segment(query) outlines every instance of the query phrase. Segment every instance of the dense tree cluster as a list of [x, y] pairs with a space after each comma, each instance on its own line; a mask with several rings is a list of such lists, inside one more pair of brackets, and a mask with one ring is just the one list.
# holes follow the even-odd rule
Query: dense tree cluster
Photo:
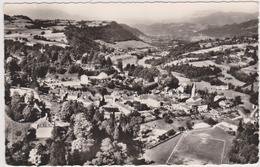
[[[17, 92], [14, 92], [13, 96], [12, 96], [10, 104], [9, 104], [7, 109], [6, 107], [6, 113], [9, 117], [15, 121], [32, 122], [33, 122], [40, 118], [43, 113], [47, 112], [46, 108], [45, 110], [45, 105], [32, 97], [30, 97], [30, 102], [28, 99], [26, 103], [24, 99], [25, 98], [24, 96], [20, 96]], [[40, 108], [35, 107], [35, 105], [39, 106]]]
[[172, 48], [169, 54], [170, 56], [176, 58], [180, 58], [177, 56], [181, 56], [184, 53], [186, 52], [190, 52], [201, 49], [199, 43], [197, 42], [188, 42], [182, 41], [182, 44], [181, 44], [174, 48]]
[[236, 67], [237, 66], [233, 67], [230, 67], [230, 70], [226, 71], [229, 73], [237, 79], [243, 82], [247, 83], [251, 83], [255, 81], [256, 81], [256, 79], [258, 75], [257, 73], [247, 74], [242, 71], [241, 67]]
[[132, 76], [142, 78], [150, 82], [153, 82], [154, 81], [154, 77], [159, 75], [159, 70], [156, 68], [147, 68], [142, 66], [128, 65], [127, 65], [125, 69], [126, 70], [128, 71], [130, 76]]
[[240, 164], [257, 163], [259, 159], [258, 155], [259, 149], [258, 150], [259, 138], [258, 131], [259, 127], [258, 122], [255, 124], [251, 124], [249, 123], [247, 124], [240, 122], [237, 132], [236, 138], [233, 140], [233, 144], [231, 149], [229, 153], [229, 159], [231, 162]]
[[161, 86], [164, 87], [174, 88], [174, 89], [178, 87], [179, 85], [179, 81], [175, 76], [174, 77], [172, 73], [168, 72], [168, 74], [166, 74], [160, 75], [159, 80], [160, 81], [158, 81]]
[[[62, 165], [66, 164], [77, 165], [89, 164], [98, 165], [100, 164], [105, 165], [117, 164], [118, 165], [126, 163], [126, 157], [131, 157], [140, 152], [140, 146], [137, 145], [133, 139], [139, 132], [140, 128], [140, 124], [143, 120], [143, 119], [138, 112], [134, 112], [127, 116], [123, 114], [117, 120], [112, 112], [109, 118], [105, 119], [103, 111], [90, 105], [89, 107], [84, 107], [82, 103], [75, 101], [68, 101], [63, 103], [62, 107], [58, 113], [59, 117], [64, 121], [70, 122], [70, 127], [64, 131], [63, 128], [54, 128], [52, 140], [50, 146], [50, 164], [55, 165]], [[60, 152], [59, 156], [54, 152]], [[54, 156], [58, 157], [56, 160]]]
[[199, 67], [194, 66], [189, 64], [179, 64], [175, 65], [171, 65], [173, 66], [169, 67], [168, 66], [169, 70], [174, 71], [181, 73], [182, 73], [189, 78], [197, 78], [205, 76], [216, 75], [220, 73], [221, 73], [221, 69], [215, 66]]
[[100, 151], [98, 152], [97, 153], [95, 158], [91, 161], [86, 162], [85, 165], [121, 165], [126, 164], [128, 156], [127, 155], [127, 148], [126, 144], [120, 143], [116, 142], [118, 141], [113, 141], [109, 138], [104, 138], [101, 144]]

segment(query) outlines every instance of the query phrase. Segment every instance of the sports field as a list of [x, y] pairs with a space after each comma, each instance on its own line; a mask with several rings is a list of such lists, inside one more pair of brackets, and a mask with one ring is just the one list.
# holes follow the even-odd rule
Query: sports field
[[224, 152], [225, 142], [226, 141], [214, 138], [213, 138], [209, 135], [205, 133], [201, 133], [196, 135], [192, 134], [184, 133], [175, 147], [172, 152], [167, 161], [167, 164], [221, 164], [222, 162]]
[[151, 149], [145, 151], [144, 157], [149, 160], [153, 160], [155, 164], [179, 164], [183, 165], [204, 164], [228, 164], [229, 162], [228, 156], [227, 156], [232, 144], [232, 140], [234, 139], [234, 136], [230, 135], [220, 128], [216, 127], [195, 130], [183, 132], [182, 134], [175, 137]]

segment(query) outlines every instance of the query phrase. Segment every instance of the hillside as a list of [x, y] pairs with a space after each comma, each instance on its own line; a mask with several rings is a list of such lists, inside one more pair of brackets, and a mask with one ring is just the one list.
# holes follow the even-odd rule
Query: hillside
[[26, 29], [27, 26], [32, 26], [34, 24], [32, 19], [26, 16], [20, 15], [11, 16], [7, 15], [4, 15], [4, 18], [5, 30], [21, 30]]
[[87, 38], [93, 40], [103, 40], [103, 41], [112, 43], [115, 42], [131, 40], [140, 40], [139, 38], [129, 31], [125, 29], [119, 24], [115, 22], [111, 22], [111, 23], [104, 26], [92, 27], [88, 27], [90, 26], [83, 27], [71, 26], [66, 28], [65, 35], [67, 36], [69, 43], [70, 41], [70, 39], [74, 37], [80, 36], [80, 38]]
[[250, 35], [257, 34], [258, 30], [258, 21], [259, 20], [255, 19], [253, 20], [252, 20], [237, 24], [231, 24], [218, 27], [210, 27], [204, 30], [200, 31], [201, 34], [207, 35], [213, 37], [223, 37], [240, 36], [246, 36]]
[[66, 35], [67, 40], [72, 47], [80, 49], [79, 53], [83, 53], [93, 49], [96, 50], [98, 49], [98, 43], [95, 42], [95, 40], [101, 40], [108, 43], [113, 43], [117, 42], [133, 40], [140, 41], [140, 39], [132, 33], [129, 31], [125, 29], [119, 24], [115, 22], [111, 22], [110, 24], [107, 24], [103, 26], [91, 26], [93, 27], [87, 26], [70, 26], [66, 27], [64, 34]]
[[256, 19], [258, 15], [258, 13], [251, 13], [233, 12], [216, 12], [208, 15], [195, 18], [193, 18], [190, 22], [198, 24], [209, 25], [219, 26], [223, 26], [227, 24], [237, 24], [248, 21], [254, 19]]
[[[207, 37], [208, 36], [217, 37], [233, 35], [238, 33], [240, 35], [246, 34], [245, 30], [240, 29], [239, 26], [247, 27], [247, 24], [255, 24], [249, 21], [257, 18], [257, 13], [252, 13], [230, 12], [216, 12], [214, 13], [202, 16], [195, 16], [190, 19], [183, 22], [160, 23], [156, 23], [148, 25], [146, 24], [140, 24], [135, 27], [143, 32], [148, 35], [159, 37], [170, 38], [185, 40], [190, 40], [199, 36], [203, 36]], [[255, 28], [251, 27], [250, 29], [248, 26], [250, 34], [255, 32], [256, 26]], [[221, 32], [221, 26], [225, 26], [222, 30], [229, 31], [226, 33]], [[228, 24], [235, 24], [231, 28]], [[232, 28], [236, 29], [232, 35]], [[242, 22], [249, 22], [243, 25]]]
[[121, 26], [125, 29], [133, 34], [138, 37], [143, 36], [148, 36], [136, 28], [131, 27], [125, 24], [120, 24], [120, 26]]

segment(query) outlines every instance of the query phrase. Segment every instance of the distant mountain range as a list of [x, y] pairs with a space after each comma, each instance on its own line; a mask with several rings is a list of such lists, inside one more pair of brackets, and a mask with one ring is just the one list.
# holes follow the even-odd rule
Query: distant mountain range
[[245, 13], [239, 13], [235, 12], [227, 13], [221, 12], [217, 12], [212, 14], [200, 17], [195, 17], [191, 19], [184, 23], [157, 23], [149, 25], [141, 24], [135, 26], [147, 35], [161, 37], [166, 38], [170, 38], [190, 40], [192, 38], [198, 36], [221, 37], [237, 35], [249, 35], [253, 33], [257, 33], [258, 20], [257, 19], [258, 14], [256, 13], [251, 14]]
[[[184, 23], [157, 23], [149, 25], [143, 24], [136, 25], [135, 28], [125, 24], [120, 24], [114, 21], [110, 22], [104, 21], [82, 21], [86, 25], [84, 29], [79, 30], [83, 32], [74, 34], [74, 30], [79, 31], [75, 29], [71, 29], [71, 33], [75, 35], [80, 34], [80, 39], [85, 37], [91, 40], [99, 39], [108, 42], [114, 42], [131, 40], [144, 41], [151, 41], [153, 37], [156, 37], [172, 39], [183, 39], [185, 40], [200, 39], [200, 37], [213, 37], [228, 37], [236, 35], [248, 35], [257, 34], [258, 24], [257, 13], [250, 14], [246, 13], [230, 12], [231, 13], [218, 12], [203, 16], [196, 16]], [[21, 28], [30, 28], [53, 27], [62, 25], [65, 27], [69, 25], [73, 25], [77, 27], [82, 26], [82, 23], [72, 20], [34, 20], [26, 16], [20, 15], [12, 16], [4, 15], [5, 26], [5, 30], [12, 30], [18, 27]]]
[[250, 13], [232, 12], [217, 12], [201, 17], [197, 17], [190, 20], [191, 23], [205, 25], [219, 26], [223, 26], [227, 24], [232, 24], [245, 22], [250, 20], [258, 18], [258, 13]]
[[241, 36], [245, 36], [255, 34], [259, 33], [258, 32], [258, 19], [253, 19], [255, 20], [250, 20], [242, 23], [236, 24], [230, 24], [222, 26], [216, 27], [210, 27], [206, 29], [199, 32], [200, 33], [208, 36], [215, 37], [224, 37]]

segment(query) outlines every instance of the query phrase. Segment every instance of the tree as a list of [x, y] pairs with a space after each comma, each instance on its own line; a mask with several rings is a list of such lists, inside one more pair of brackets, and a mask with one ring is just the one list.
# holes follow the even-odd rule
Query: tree
[[121, 71], [123, 71], [123, 63], [121, 59], [119, 60], [118, 60], [117, 64], [117, 68]]
[[94, 144], [94, 140], [92, 139], [86, 139], [82, 137], [80, 137], [78, 138], [72, 142], [72, 144], [71, 149], [73, 153], [76, 150], [80, 152], [81, 153], [83, 153], [91, 151], [91, 148]]
[[8, 163], [11, 165], [23, 165], [25, 166], [29, 165], [28, 162], [29, 157], [29, 153], [30, 149], [29, 150], [29, 145], [28, 141], [27, 141], [23, 139], [22, 141], [19, 141], [15, 143], [14, 142], [9, 150], [7, 145], [7, 150], [11, 156], [10, 159], [13, 160]]
[[212, 126], [218, 123], [217, 121], [210, 117], [206, 117], [202, 120]]
[[240, 120], [238, 127], [237, 132], [240, 133], [244, 130], [242, 120]]
[[72, 115], [75, 113], [83, 112], [85, 110], [82, 103], [80, 103], [76, 101], [70, 100], [71, 101], [67, 101], [63, 103], [61, 110], [60, 109], [59, 115], [61, 119], [62, 120], [68, 122], [70, 121]]
[[113, 65], [112, 61], [110, 57], [107, 57], [107, 58], [106, 62], [107, 66], [112, 66]]
[[234, 104], [235, 106], [241, 104], [242, 104], [241, 97], [242, 96], [236, 96], [234, 100]]
[[36, 139], [36, 129], [32, 128], [28, 129], [26, 136], [26, 140], [28, 141], [32, 141], [32, 140]]
[[187, 120], [186, 123], [186, 125], [189, 130], [194, 129], [192, 128], [194, 123], [192, 122], [190, 121], [192, 120]]
[[177, 88], [179, 85], [179, 80], [171, 74], [170, 74], [169, 78], [167, 78], [166, 82], [166, 86], [168, 86], [170, 88]]
[[22, 114], [23, 112], [24, 121], [27, 122], [33, 122], [37, 120], [40, 116], [41, 113], [35, 108], [30, 104], [29, 104], [24, 108]]
[[36, 147], [31, 150], [30, 153], [29, 157], [30, 157], [28, 161], [34, 165], [38, 166], [41, 165], [45, 165], [47, 164], [49, 160], [48, 157], [49, 159], [49, 154], [46, 146], [45, 146], [40, 143], [36, 145]]
[[120, 134], [122, 133], [122, 129], [120, 125], [117, 125], [115, 128], [113, 137], [115, 141], [116, 139], [118, 141], [120, 138]]
[[83, 137], [85, 138], [89, 136], [90, 135], [93, 128], [93, 126], [91, 122], [90, 122], [86, 119], [84, 114], [82, 113], [78, 113], [77, 115], [76, 113], [75, 120], [74, 118], [75, 122], [73, 131], [75, 136], [77, 137], [75, 138], [79, 138]]
[[4, 93], [5, 99], [5, 104], [9, 104], [11, 100], [10, 94], [11, 94], [10, 90], [11, 86], [6, 80], [5, 82], [5, 86], [4, 84], [5, 88], [5, 95]]
[[[92, 139], [86, 139], [82, 137], [80, 137], [73, 141], [72, 140], [71, 152], [72, 156], [78, 160], [78, 162], [73, 161], [75, 162], [73, 163], [79, 164], [81, 165], [88, 160], [89, 160], [95, 156], [95, 153], [93, 156], [94, 150], [93, 152], [92, 148], [94, 145], [94, 140]], [[72, 164], [74, 165], [76, 164]]]
[[99, 165], [122, 165], [126, 163], [127, 161], [127, 148], [125, 144], [121, 143], [117, 143], [116, 141], [112, 142], [111, 139], [107, 138], [103, 140], [101, 144], [101, 151], [97, 152], [96, 157], [90, 162], [88, 162], [84, 165], [88, 164]]
[[163, 115], [163, 117], [165, 122], [170, 124], [174, 122], [173, 121], [170, 116], [169, 114], [167, 114]]
[[65, 157], [66, 151], [64, 142], [60, 140], [56, 141], [54, 141], [51, 146], [50, 151], [50, 165], [66, 165], [66, 159]]
[[259, 158], [258, 155], [259, 150], [258, 149], [259, 140], [257, 132], [259, 131], [258, 126], [257, 124], [244, 124], [243, 128], [241, 128], [242, 124], [242, 121], [239, 125], [238, 132], [236, 137], [233, 141], [231, 149], [229, 153], [229, 158], [230, 162], [235, 163], [244, 164], [253, 163], [257, 163]]
[[17, 121], [22, 119], [23, 117], [23, 116], [22, 112], [24, 108], [27, 105], [24, 102], [23, 96], [22, 98], [19, 94], [20, 93], [14, 92], [14, 93], [11, 100], [11, 112], [13, 113], [10, 115], [14, 117], [10, 117], [14, 120]]
[[7, 65], [8, 67], [8, 68], [12, 76], [15, 72], [16, 72], [21, 70], [18, 64], [17, 65], [17, 60], [14, 58], [12, 58], [10, 62], [9, 61]]
[[52, 131], [52, 139], [55, 140], [62, 140], [63, 138], [63, 132], [61, 131], [63, 131], [61, 127], [57, 126], [54, 126], [53, 130]]
[[103, 113], [98, 110], [96, 110], [94, 115], [93, 118], [93, 119], [95, 123], [99, 123], [100, 122], [101, 123], [104, 119], [104, 113]]

